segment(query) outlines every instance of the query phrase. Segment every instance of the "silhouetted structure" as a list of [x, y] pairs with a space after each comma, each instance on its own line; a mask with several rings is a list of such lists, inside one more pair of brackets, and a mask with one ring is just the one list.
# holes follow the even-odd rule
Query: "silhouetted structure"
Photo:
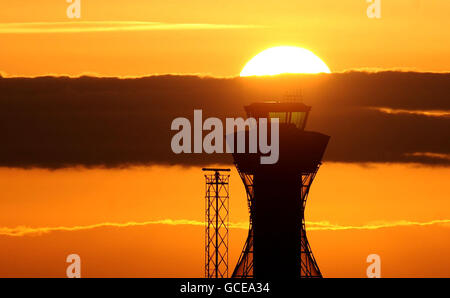
[[211, 171], [215, 173], [211, 174], [205, 174], [206, 184], [205, 207], [206, 212], [205, 221], [205, 278], [228, 278], [228, 237], [229, 215], [229, 175], [221, 175], [220, 172], [225, 171], [229, 173], [230, 169], [224, 169], [204, 168], [203, 171]]
[[[248, 117], [258, 118], [279, 118], [280, 124], [280, 133], [279, 137], [280, 151], [278, 163], [271, 165], [260, 164], [260, 154], [233, 154], [235, 163], [246, 189], [250, 216], [250, 224], [248, 237], [232, 277], [281, 278], [322, 277], [321, 273], [312, 253], [306, 235], [304, 213], [307, 196], [312, 182], [317, 172], [330, 137], [320, 133], [304, 130], [308, 117], [311, 108], [301, 103], [286, 103], [272, 102], [270, 103], [257, 103], [245, 107]], [[246, 138], [248, 142], [248, 131]]]

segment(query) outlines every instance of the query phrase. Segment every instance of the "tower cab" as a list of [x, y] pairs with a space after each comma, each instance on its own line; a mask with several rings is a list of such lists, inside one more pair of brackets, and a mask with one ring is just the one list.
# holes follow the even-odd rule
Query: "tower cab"
[[257, 122], [259, 118], [279, 118], [279, 123], [284, 124], [293, 125], [300, 130], [304, 131], [311, 107], [306, 105], [302, 103], [294, 102], [264, 102], [262, 103], [254, 103], [244, 107], [248, 117], [256, 118]]

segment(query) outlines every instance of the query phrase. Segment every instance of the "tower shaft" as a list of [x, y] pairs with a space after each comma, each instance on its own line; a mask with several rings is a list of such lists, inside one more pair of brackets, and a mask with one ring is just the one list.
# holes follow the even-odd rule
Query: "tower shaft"
[[255, 174], [254, 179], [254, 194], [253, 236], [254, 254], [253, 258], [254, 264], [254, 277], [259, 278], [276, 278], [282, 272], [283, 276], [295, 278], [300, 277], [300, 272], [298, 269], [300, 265], [300, 249], [302, 204], [300, 198], [301, 186], [299, 177], [296, 175], [286, 175], [282, 176], [261, 174]]

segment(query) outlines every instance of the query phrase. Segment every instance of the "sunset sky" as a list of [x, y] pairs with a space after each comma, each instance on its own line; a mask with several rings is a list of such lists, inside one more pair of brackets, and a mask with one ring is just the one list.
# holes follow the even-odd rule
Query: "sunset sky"
[[[82, 277], [203, 277], [204, 249], [204, 179], [201, 167], [212, 164], [231, 168], [230, 229], [230, 272], [234, 268], [247, 236], [248, 212], [244, 187], [234, 166], [223, 156], [174, 156], [170, 151], [170, 121], [179, 116], [191, 118], [194, 108], [202, 108], [209, 116], [243, 115], [243, 106], [254, 101], [279, 98], [288, 90], [301, 85], [305, 102], [313, 107], [308, 128], [328, 134], [331, 139], [324, 161], [311, 188], [306, 211], [308, 239], [324, 277], [366, 277], [366, 257], [371, 254], [381, 255], [382, 277], [450, 277], [450, 188], [448, 183], [450, 175], [450, 84], [450, 2], [446, 0], [382, 0], [382, 19], [369, 19], [366, 14], [368, 3], [364, 0], [325, 0], [209, 1], [81, 0], [81, 19], [67, 19], [65, 0], [15, 1], [0, 0], [0, 152], [0, 277], [65, 277], [67, 254], [78, 253], [82, 259]], [[324, 61], [333, 74], [281, 78], [247, 79], [238, 77], [245, 64], [258, 53], [275, 46], [297, 46], [310, 50]], [[91, 75], [87, 78], [34, 78], [41, 76], [76, 76]], [[130, 80], [113, 78], [138, 78], [163, 74], [179, 75]]]
[[311, 50], [324, 60], [333, 72], [364, 68], [376, 69], [397, 68], [424, 71], [448, 71], [450, 67], [450, 31], [443, 29], [450, 27], [450, 3], [445, 0], [406, 0], [382, 1], [382, 19], [369, 19], [366, 14], [368, 3], [364, 0], [340, 0], [300, 1], [296, 0], [238, 1], [208, 1], [204, 0], [186, 1], [179, 0], [164, 1], [131, 0], [126, 2], [106, 0], [81, 1], [81, 19], [68, 19], [66, 15], [67, 2], [63, 0], [17, 1], [1, 1], [0, 3], [0, 54], [1, 60], [0, 71], [11, 76], [20, 75], [31, 76], [47, 74], [60, 74], [77, 75], [87, 73], [105, 76], [136, 76], [171, 73], [194, 73], [218, 76], [233, 76], [238, 74], [249, 59], [266, 48], [281, 45], [291, 45], [303, 47]]

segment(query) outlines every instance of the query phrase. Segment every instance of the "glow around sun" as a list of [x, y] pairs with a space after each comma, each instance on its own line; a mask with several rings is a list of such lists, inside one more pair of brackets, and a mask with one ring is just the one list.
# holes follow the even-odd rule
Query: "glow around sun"
[[240, 74], [240, 76], [254, 76], [275, 75], [287, 73], [295, 74], [300, 73], [310, 74], [317, 73], [331, 73], [331, 72], [327, 65], [317, 56], [312, 52], [303, 48], [290, 46], [278, 46], [280, 47], [275, 47], [265, 50], [254, 57], [247, 63]]

